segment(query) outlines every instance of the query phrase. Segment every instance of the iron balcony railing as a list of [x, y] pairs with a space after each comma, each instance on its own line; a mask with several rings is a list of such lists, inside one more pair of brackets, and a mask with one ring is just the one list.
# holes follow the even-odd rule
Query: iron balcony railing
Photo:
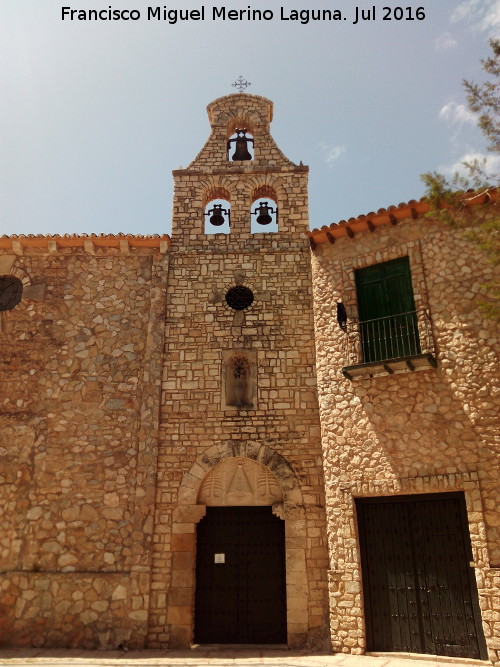
[[404, 358], [421, 354], [434, 354], [434, 347], [432, 337], [430, 316], [427, 310], [417, 310], [370, 320], [361, 321], [351, 318], [345, 326], [346, 335], [344, 340], [346, 365], [350, 366], [360, 364]]

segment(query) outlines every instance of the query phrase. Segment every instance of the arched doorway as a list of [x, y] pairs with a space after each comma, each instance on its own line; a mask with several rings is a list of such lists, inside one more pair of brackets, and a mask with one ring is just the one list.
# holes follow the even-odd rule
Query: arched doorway
[[[309, 627], [309, 579], [307, 573], [306, 547], [308, 522], [298, 479], [290, 465], [282, 456], [266, 445], [253, 442], [241, 443], [229, 440], [209, 448], [202, 453], [183, 477], [178, 494], [179, 503], [173, 512], [171, 546], [172, 562], [171, 577], [166, 609], [166, 630], [170, 633], [169, 648], [188, 648], [194, 639], [196, 581], [197, 527], [211, 507], [265, 507], [267, 512], [277, 517], [283, 522], [286, 542], [286, 603], [287, 645], [291, 648], [302, 648], [308, 640], [308, 632], [314, 632]], [[246, 478], [250, 485], [249, 490], [240, 476], [228, 488], [228, 482], [242, 463]], [[253, 463], [257, 464], [253, 468], [248, 466]]]
[[194, 642], [199, 643], [249, 644], [281, 644], [287, 642], [285, 555], [285, 522], [273, 514], [272, 505], [283, 501], [281, 488], [275, 476], [263, 464], [241, 457], [235, 457], [221, 462], [209, 472], [200, 487], [197, 503], [207, 505], [206, 514], [197, 527], [197, 541]]
[[286, 613], [285, 551], [284, 522], [272, 514], [271, 507], [208, 507], [206, 515], [197, 526], [197, 547], [194, 642], [204, 644], [218, 643], [227, 644], [285, 644], [287, 640]]

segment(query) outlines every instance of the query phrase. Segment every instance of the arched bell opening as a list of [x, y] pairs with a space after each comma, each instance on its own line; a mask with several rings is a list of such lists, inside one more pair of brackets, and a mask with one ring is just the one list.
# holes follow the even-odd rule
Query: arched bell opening
[[205, 219], [205, 234], [230, 234], [230, 213], [231, 203], [226, 199], [216, 198], [211, 200], [206, 204], [204, 213]]
[[251, 233], [274, 233], [278, 232], [278, 207], [276, 201], [273, 199], [268, 197], [255, 199], [251, 207]]
[[234, 133], [230, 136], [227, 142], [228, 158], [229, 161], [249, 161], [254, 159], [254, 139], [247, 126], [243, 127], [238, 127], [234, 129]]

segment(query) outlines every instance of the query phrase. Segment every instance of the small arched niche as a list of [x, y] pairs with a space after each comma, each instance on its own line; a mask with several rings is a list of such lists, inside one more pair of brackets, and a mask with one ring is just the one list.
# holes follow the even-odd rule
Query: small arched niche
[[230, 213], [231, 205], [229, 199], [217, 197], [208, 201], [205, 207], [204, 213], [205, 223], [205, 234], [230, 234]]
[[243, 457], [227, 458], [218, 464], [208, 472], [200, 486], [197, 501], [198, 505], [213, 506], [268, 506], [283, 502], [283, 495], [281, 487], [275, 475], [267, 468], [259, 462]]
[[256, 393], [256, 364], [257, 362], [255, 350], [228, 350], [223, 352], [222, 403], [223, 410], [248, 410], [255, 409]]

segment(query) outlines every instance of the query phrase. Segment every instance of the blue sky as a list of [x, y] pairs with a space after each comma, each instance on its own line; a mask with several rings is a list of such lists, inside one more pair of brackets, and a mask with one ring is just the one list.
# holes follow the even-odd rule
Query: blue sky
[[[289, 0], [206, 2], [190, 0], [158, 6], [194, 10], [205, 7], [206, 20], [172, 23], [146, 20], [148, 3], [143, 0], [2, 0], [0, 10], [0, 234], [126, 233], [141, 234], [169, 232], [171, 222], [172, 170], [190, 163], [210, 134], [206, 105], [215, 98], [235, 92], [231, 85], [241, 74], [252, 83], [247, 92], [267, 97], [274, 102], [273, 136], [287, 157], [310, 166], [310, 227], [317, 227], [422, 196], [421, 173], [432, 170], [449, 171], [465, 157], [485, 153], [485, 142], [465, 104], [462, 79], [483, 80], [480, 59], [489, 55], [488, 39], [500, 32], [500, 0], [419, 0], [403, 13], [415, 17], [417, 7], [423, 7], [424, 20], [383, 20], [384, 6], [407, 8], [410, 3], [359, 1], [360, 10], [376, 8], [375, 19], [354, 24], [356, 4], [342, 0]], [[77, 9], [136, 9], [142, 14], [139, 21], [61, 21], [62, 5]], [[212, 7], [272, 10], [271, 21], [212, 21]], [[346, 20], [304, 22], [280, 19], [280, 6], [288, 17], [292, 10], [321, 9], [339, 10]]]

